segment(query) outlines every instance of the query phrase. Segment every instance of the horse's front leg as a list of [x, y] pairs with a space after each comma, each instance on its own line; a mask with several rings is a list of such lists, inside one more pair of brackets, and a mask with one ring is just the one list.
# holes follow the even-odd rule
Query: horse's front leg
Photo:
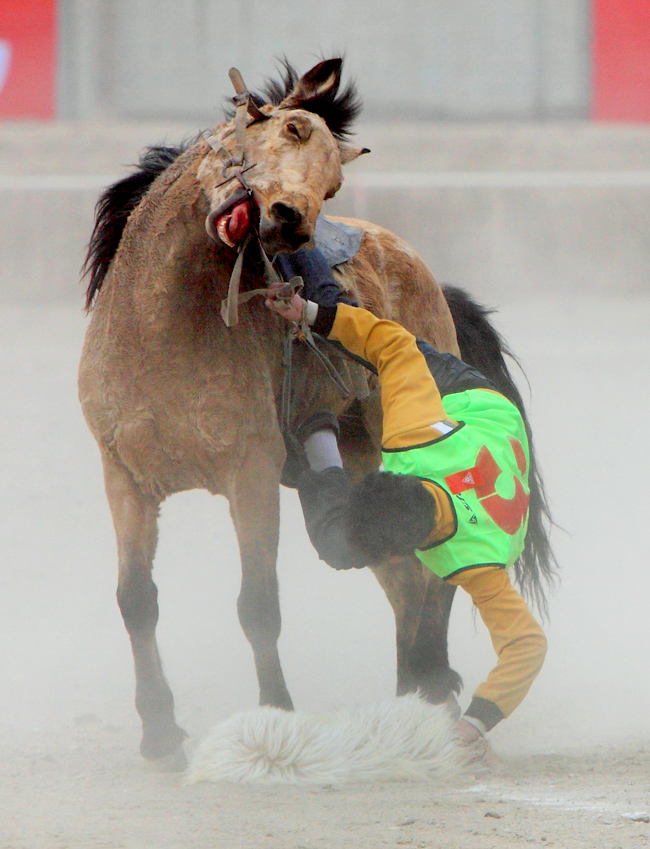
[[449, 618], [455, 587], [449, 586], [426, 570], [413, 555], [400, 561], [383, 564], [372, 568], [394, 611], [396, 626], [397, 660], [397, 695], [418, 691], [431, 703], [454, 702], [454, 695], [460, 688], [460, 676], [449, 667], [447, 640]]
[[279, 484], [284, 452], [281, 442], [276, 445], [251, 447], [247, 452], [245, 462], [237, 471], [233, 488], [229, 496], [231, 510], [239, 544], [242, 568], [242, 582], [238, 605], [238, 614], [242, 628], [253, 649], [260, 690], [260, 704], [293, 710], [292, 702], [284, 680], [277, 647], [281, 624], [276, 566], [279, 531]]
[[128, 471], [119, 463], [105, 456], [103, 460], [106, 490], [117, 537], [119, 565], [117, 599], [133, 649], [136, 683], [136, 707], [142, 720], [143, 734], [140, 751], [144, 757], [164, 770], [181, 770], [187, 765], [181, 743], [186, 735], [175, 723], [173, 696], [163, 674], [155, 633], [158, 617], [157, 588], [152, 579], [152, 569], [157, 539], [157, 525], [158, 505], [145, 498]]

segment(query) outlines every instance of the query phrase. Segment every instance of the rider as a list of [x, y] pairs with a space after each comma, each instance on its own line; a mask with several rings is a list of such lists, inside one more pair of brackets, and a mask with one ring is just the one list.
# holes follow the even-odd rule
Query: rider
[[[416, 339], [399, 324], [378, 318], [366, 310], [343, 303], [323, 305], [294, 296], [289, 304], [275, 300], [272, 292], [265, 305], [293, 323], [306, 320], [315, 332], [334, 341], [378, 370], [383, 412], [382, 454], [385, 471], [372, 473], [353, 489], [350, 485], [337, 447], [338, 425], [335, 417], [324, 411], [306, 421], [296, 430], [310, 467], [298, 477], [298, 489], [309, 535], [320, 557], [334, 568], [360, 567], [413, 553], [438, 576], [468, 591], [489, 631], [499, 661], [484, 683], [478, 687], [467, 710], [456, 726], [461, 739], [468, 744], [478, 743], [484, 735], [521, 703], [541, 668], [546, 650], [546, 638], [519, 593], [511, 585], [507, 571], [522, 551], [526, 532], [528, 503], [528, 445], [524, 425], [518, 410], [481, 374], [449, 354], [442, 354]], [[496, 488], [509, 480], [515, 496], [504, 498]]]

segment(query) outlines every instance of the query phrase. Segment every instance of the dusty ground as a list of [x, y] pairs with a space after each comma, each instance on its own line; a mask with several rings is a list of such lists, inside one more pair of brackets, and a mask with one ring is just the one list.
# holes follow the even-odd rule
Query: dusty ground
[[[533, 416], [556, 513], [568, 531], [556, 539], [565, 579], [553, 599], [548, 664], [523, 707], [492, 734], [504, 767], [498, 774], [469, 776], [446, 787], [425, 784], [353, 787], [344, 790], [202, 785], [185, 787], [179, 776], [146, 772], [137, 753], [140, 732], [134, 710], [130, 653], [114, 599], [114, 546], [96, 450], [81, 418], [75, 396], [75, 372], [86, 319], [72, 308], [1, 306], [0, 537], [0, 661], [3, 683], [0, 699], [0, 849], [53, 849], [95, 847], [134, 849], [356, 847], [400, 846], [484, 849], [537, 843], [562, 847], [640, 847], [650, 843], [650, 824], [629, 819], [650, 809], [650, 746], [646, 602], [649, 586], [643, 534], [647, 499], [607, 499], [606, 483], [614, 478], [627, 493], [650, 472], [645, 441], [648, 401], [637, 389], [650, 365], [645, 331], [650, 313], [650, 298], [596, 298], [585, 306], [568, 297], [513, 304], [501, 312], [500, 325], [522, 357], [534, 388]], [[234, 615], [238, 578], [236, 546], [224, 503], [196, 493], [174, 498], [163, 509], [156, 578], [161, 590], [160, 640], [167, 672], [175, 692], [180, 722], [196, 741], [217, 720], [256, 704], [252, 658]], [[299, 708], [319, 711], [386, 698], [394, 687], [393, 625], [386, 603], [370, 576], [335, 574], [317, 562], [302, 532], [294, 494], [285, 492], [279, 566], [284, 617], [281, 652], [290, 687]], [[452, 615], [451, 658], [465, 677], [464, 703], [493, 661], [487, 638], [460, 598]], [[619, 421], [625, 422], [620, 440], [592, 422]], [[624, 581], [612, 576], [612, 565], [624, 570]], [[616, 526], [629, 528], [626, 536], [612, 532]]]
[[88, 715], [64, 732], [33, 735], [25, 747], [0, 746], [0, 849], [63, 849], [75, 847], [109, 847], [113, 849], [179, 849], [210, 846], [216, 849], [305, 849], [309, 847], [370, 849], [401, 846], [454, 849], [497, 849], [533, 844], [560, 847], [641, 847], [650, 845], [650, 824], [631, 819], [641, 812], [648, 813], [650, 796], [650, 747], [621, 749], [599, 748], [584, 754], [561, 754], [506, 758], [497, 774], [472, 775], [449, 786], [414, 784], [358, 786], [343, 789], [209, 785], [184, 786], [180, 777], [145, 771], [134, 753], [138, 741], [135, 729], [106, 727]]

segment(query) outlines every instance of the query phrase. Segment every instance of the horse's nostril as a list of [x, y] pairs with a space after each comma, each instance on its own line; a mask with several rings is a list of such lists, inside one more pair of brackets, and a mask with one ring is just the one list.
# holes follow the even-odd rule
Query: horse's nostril
[[301, 214], [297, 209], [281, 202], [275, 202], [271, 207], [271, 211], [274, 217], [285, 223], [296, 224], [301, 220]]

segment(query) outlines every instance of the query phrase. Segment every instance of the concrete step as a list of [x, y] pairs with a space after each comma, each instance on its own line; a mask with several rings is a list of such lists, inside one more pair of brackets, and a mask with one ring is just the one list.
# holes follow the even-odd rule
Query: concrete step
[[[342, 191], [327, 206], [328, 212], [370, 220], [396, 232], [420, 253], [439, 280], [463, 285], [485, 300], [498, 301], [529, 291], [559, 290], [637, 292], [649, 289], [650, 245], [647, 229], [650, 218], [650, 128], [583, 124], [533, 125], [362, 125], [356, 139], [374, 152], [349, 166]], [[110, 126], [65, 124], [45, 125], [13, 124], [0, 127], [0, 301], [39, 301], [82, 300], [79, 271], [92, 227], [94, 206], [102, 186], [123, 175], [145, 144], [174, 143], [196, 132], [190, 127], [144, 124]]]

